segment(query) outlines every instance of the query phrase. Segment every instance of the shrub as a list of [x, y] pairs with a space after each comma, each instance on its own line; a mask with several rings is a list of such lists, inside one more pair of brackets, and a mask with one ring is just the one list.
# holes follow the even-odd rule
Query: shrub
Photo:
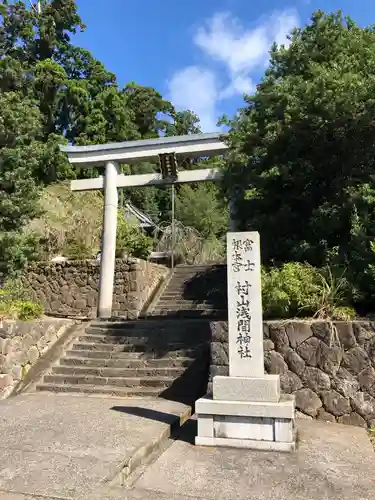
[[51, 185], [44, 189], [40, 202], [41, 216], [29, 223], [27, 230], [31, 233], [38, 235], [42, 242], [42, 260], [47, 260], [56, 255], [61, 254], [69, 258], [85, 259], [94, 257], [100, 249], [100, 245], [103, 211], [103, 195], [99, 192], [72, 192], [69, 183], [60, 183]]
[[31, 301], [25, 300], [26, 301], [19, 300], [7, 302], [2, 302], [0, 299], [0, 317], [9, 317], [15, 319], [19, 319], [25, 321], [37, 318], [42, 315], [44, 311], [43, 307], [39, 304]]
[[78, 260], [82, 260], [91, 259], [94, 257], [94, 253], [95, 249], [87, 246], [85, 242], [77, 238], [76, 240], [69, 240], [64, 248], [62, 252], [63, 256], [69, 259]]
[[25, 293], [19, 280], [8, 280], [5, 284], [4, 288], [0, 290], [0, 318], [8, 317], [25, 321], [39, 317], [43, 314], [44, 310], [41, 304], [29, 300], [25, 298]]
[[19, 232], [13, 231], [15, 232], [0, 233], [0, 271], [4, 272], [6, 275], [15, 276], [20, 275], [30, 262], [37, 259], [39, 255], [40, 246], [38, 237], [29, 233]]
[[284, 264], [281, 268], [262, 268], [262, 295], [264, 316], [268, 318], [280, 318], [305, 317], [312, 316], [316, 318], [349, 319], [355, 315], [355, 310], [348, 305], [348, 287], [347, 282], [343, 274], [336, 276], [329, 268], [317, 269], [307, 264], [292, 262]]
[[189, 264], [201, 264], [225, 260], [225, 243], [224, 239], [219, 239], [214, 234], [206, 238], [201, 235], [195, 228], [189, 226], [185, 226], [181, 221], [175, 220], [174, 232], [175, 230], [174, 242], [172, 236], [172, 227], [169, 222], [158, 226], [163, 230], [161, 237], [155, 233], [155, 243], [156, 251], [171, 253], [174, 249], [175, 262]]
[[120, 212], [118, 219], [117, 227], [116, 250], [117, 254], [125, 253], [138, 258], [147, 259], [149, 256], [153, 246], [153, 239], [147, 236], [136, 226], [126, 222]]

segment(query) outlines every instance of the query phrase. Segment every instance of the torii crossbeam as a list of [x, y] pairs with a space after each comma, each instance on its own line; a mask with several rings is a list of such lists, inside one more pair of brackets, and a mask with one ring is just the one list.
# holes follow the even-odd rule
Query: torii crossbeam
[[61, 151], [66, 152], [70, 163], [80, 167], [86, 167], [105, 166], [105, 175], [89, 179], [75, 180], [71, 182], [71, 190], [78, 191], [104, 189], [104, 206], [103, 229], [99, 291], [98, 316], [103, 319], [112, 317], [112, 308], [116, 243], [118, 196], [117, 188], [147, 186], [153, 186], [210, 181], [219, 181], [222, 177], [222, 171], [217, 168], [179, 171], [174, 179], [166, 178], [157, 173], [138, 175], [124, 175], [119, 173], [119, 165], [126, 163], [130, 164], [150, 160], [158, 160], [161, 155], [170, 154], [179, 157], [205, 157], [223, 154], [228, 148], [224, 141], [225, 134], [212, 133], [181, 136], [165, 137], [154, 139], [122, 142], [100, 145], [78, 146], [60, 146]]

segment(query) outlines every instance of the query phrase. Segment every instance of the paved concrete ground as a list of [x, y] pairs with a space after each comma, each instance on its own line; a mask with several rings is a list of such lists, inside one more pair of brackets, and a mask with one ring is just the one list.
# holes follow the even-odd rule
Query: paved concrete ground
[[[79, 396], [66, 396], [42, 394], [32, 394], [11, 398], [0, 402], [0, 500], [9, 499], [5, 495], [11, 493], [73, 499], [99, 489], [110, 481], [114, 480], [123, 468], [135, 466], [137, 460], [142, 458], [152, 444], [168, 434], [171, 424], [187, 417], [190, 409], [182, 404], [160, 399], [155, 400], [106, 398]], [[10, 500], [19, 500], [24, 497], [8, 495]]]
[[298, 420], [300, 438], [298, 451], [293, 454], [226, 449], [201, 448], [193, 446], [191, 442], [196, 432], [194, 422], [189, 422], [189, 428], [180, 440], [176, 441], [135, 483], [132, 489], [97, 492], [97, 496], [83, 497], [87, 500], [241, 500], [375, 500], [375, 454], [364, 429], [316, 421]]
[[132, 484], [122, 487], [107, 483], [136, 449], [149, 442], [166, 429], [168, 421], [185, 408], [174, 403], [163, 401], [127, 400], [63, 396], [30, 395], [7, 400], [0, 404], [0, 500], [48, 500], [63, 499], [86, 500], [333, 500], [375, 500], [375, 454], [365, 430], [353, 427], [298, 419], [299, 437], [298, 452], [293, 454], [196, 447], [192, 444], [196, 431], [194, 419], [190, 420], [179, 437], [151, 465], [139, 469], [131, 476]]

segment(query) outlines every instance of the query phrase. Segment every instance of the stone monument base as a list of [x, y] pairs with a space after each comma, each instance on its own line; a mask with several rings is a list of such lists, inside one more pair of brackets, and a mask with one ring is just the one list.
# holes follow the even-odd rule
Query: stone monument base
[[[278, 393], [278, 376], [270, 376], [266, 375], [262, 377], [249, 379], [249, 384], [245, 383], [245, 378], [239, 379], [235, 377], [214, 377], [214, 395], [207, 395], [196, 402], [196, 411], [198, 423], [198, 434], [195, 441], [195, 445], [210, 446], [219, 446], [290, 452], [295, 451], [296, 441], [296, 431], [294, 423], [295, 405], [294, 395], [281, 395], [275, 399], [274, 395]], [[254, 388], [258, 395], [258, 401], [251, 400], [240, 401], [229, 398], [225, 400], [217, 399], [215, 388], [219, 388], [219, 393], [226, 392], [231, 384], [240, 390], [231, 393], [239, 395], [248, 393], [250, 388]], [[269, 385], [270, 389], [264, 395], [273, 401], [259, 401], [260, 397], [259, 389], [264, 385]]]

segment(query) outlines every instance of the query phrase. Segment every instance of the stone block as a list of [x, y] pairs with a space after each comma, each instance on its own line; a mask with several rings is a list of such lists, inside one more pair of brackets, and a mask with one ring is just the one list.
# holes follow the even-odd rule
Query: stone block
[[210, 380], [212, 381], [214, 377], [219, 376], [229, 376], [229, 367], [227, 366], [221, 366], [211, 365], [210, 368]]
[[214, 437], [214, 425], [213, 416], [211, 415], [198, 415], [197, 419], [198, 427], [198, 435], [202, 437]]
[[285, 360], [289, 367], [289, 369], [300, 377], [304, 375], [306, 365], [305, 361], [292, 349], [290, 348], [285, 352], [284, 356]]
[[272, 418], [294, 418], [295, 402], [294, 396], [288, 395], [281, 395], [279, 403], [257, 402], [220, 401], [218, 401], [207, 395], [204, 397], [197, 400], [195, 408], [197, 414], [241, 416]]
[[32, 346], [27, 352], [27, 358], [30, 363], [34, 363], [39, 358], [40, 354], [38, 349], [36, 346]]
[[21, 380], [22, 378], [23, 371], [22, 370], [22, 366], [18, 365], [14, 365], [12, 369], [12, 375], [15, 380]]
[[196, 436], [195, 441], [196, 446], [222, 447], [226, 447], [244, 449], [250, 449], [268, 451], [274, 451], [291, 452], [295, 451], [296, 447], [295, 442], [289, 443], [291, 442], [283, 443], [285, 442], [267, 441], [261, 441], [245, 439], [237, 439], [219, 438], [215, 437], [213, 438]]
[[269, 323], [269, 332], [270, 338], [274, 343], [276, 351], [283, 353], [289, 346], [289, 339], [284, 325], [279, 323]]
[[10, 363], [23, 365], [27, 362], [28, 358], [28, 351], [24, 350], [19, 350], [13, 352], [7, 356], [8, 360], [8, 364]]
[[336, 421], [335, 416], [330, 413], [326, 411], [322, 408], [321, 407], [318, 411], [317, 419], [323, 421], [331, 422], [335, 422]]
[[213, 396], [215, 400], [233, 401], [278, 402], [280, 398], [280, 377], [277, 375], [265, 375], [262, 377], [228, 377], [218, 376], [213, 378]]
[[240, 439], [263, 441], [273, 441], [274, 435], [274, 427], [272, 418], [252, 417], [243, 417], [227, 415], [223, 415], [221, 416], [214, 416], [213, 420], [214, 424], [214, 436], [219, 438]]
[[351, 408], [349, 400], [345, 398], [336, 391], [332, 390], [333, 391], [327, 391], [322, 394], [323, 403], [326, 410], [332, 414], [338, 417], [350, 412]]
[[359, 373], [358, 378], [359, 383], [362, 390], [369, 391], [375, 384], [375, 369], [370, 366], [369, 366], [363, 370]]
[[295, 414], [295, 418], [297, 419], [312, 420], [313, 420], [313, 417], [297, 410], [296, 410]]
[[356, 338], [353, 329], [352, 322], [347, 322], [341, 321], [339, 322], [335, 322], [334, 324], [336, 328], [338, 337], [341, 344], [346, 349], [354, 347], [356, 344]]
[[329, 323], [325, 321], [314, 321], [311, 325], [311, 329], [315, 337], [316, 337], [323, 342], [328, 346], [332, 346], [334, 339], [334, 331], [330, 323]]
[[265, 339], [263, 342], [263, 348], [264, 352], [274, 350], [274, 343], [269, 339]]
[[229, 365], [228, 348], [228, 344], [215, 342], [211, 342], [211, 364], [214, 365], [218, 366], [222, 365], [227, 366]]
[[302, 382], [296, 374], [289, 370], [288, 371], [280, 376], [280, 383], [281, 389], [284, 394], [290, 394], [302, 388], [303, 386]]
[[44, 336], [42, 336], [37, 343], [37, 347], [40, 351], [44, 349], [48, 344], [49, 343], [48, 339]]
[[357, 413], [364, 418], [367, 422], [370, 420], [375, 419], [375, 398], [366, 393], [358, 392], [350, 398], [352, 409]]
[[33, 338], [30, 334], [26, 334], [22, 339], [22, 349], [26, 350], [33, 345], [34, 341], [35, 342]]
[[223, 342], [228, 343], [228, 323], [223, 321], [215, 321], [217, 322], [212, 322], [210, 323], [212, 342]]
[[331, 378], [331, 384], [333, 389], [334, 389], [344, 396], [344, 397], [349, 398], [355, 394], [360, 390], [360, 385], [356, 377], [351, 374], [344, 368], [340, 368], [337, 372], [335, 377]]
[[264, 365], [267, 372], [274, 375], [281, 374], [279, 375], [286, 373], [288, 370], [288, 366], [285, 362], [281, 354], [277, 352], [273, 351], [267, 351], [264, 356]]
[[294, 442], [294, 425], [292, 419], [274, 419], [274, 438], [276, 442]]
[[355, 412], [350, 412], [352, 413], [348, 414], [342, 416], [338, 418], [338, 422], [347, 425], [353, 425], [358, 427], [362, 427], [366, 428], [367, 426], [366, 421], [359, 414]]
[[329, 390], [331, 389], [331, 385], [330, 378], [326, 373], [317, 368], [307, 366], [302, 379], [305, 385], [314, 391], [314, 392], [319, 393], [322, 391]]
[[344, 355], [342, 361], [342, 366], [347, 369], [350, 373], [355, 374], [359, 374], [363, 370], [369, 366], [370, 366], [370, 361], [368, 356], [365, 350], [358, 346], [347, 351]]
[[322, 407], [322, 403], [319, 397], [310, 389], [305, 388], [299, 390], [295, 393], [296, 403], [296, 407], [304, 413], [309, 415], [313, 417], [316, 417], [319, 408]]
[[263, 338], [265, 339], [269, 339], [269, 328], [268, 323], [263, 322]]
[[13, 384], [13, 377], [9, 374], [0, 374], [0, 391]]
[[1, 341], [0, 346], [1, 346], [0, 350], [0, 354], [5, 355], [6, 355], [10, 352], [11, 342], [9, 338], [2, 338]]
[[137, 310], [129, 310], [127, 311], [126, 312], [126, 316], [128, 320], [133, 320], [137, 319], [139, 315], [139, 311]]
[[4, 372], [3, 371], [3, 367], [7, 364], [7, 357], [4, 355], [0, 354], [0, 373]]
[[362, 346], [368, 341], [374, 337], [375, 333], [374, 329], [372, 325], [369, 321], [355, 321], [357, 322], [353, 322], [353, 332], [359, 345]]
[[343, 348], [336, 346], [331, 347], [327, 346], [324, 342], [321, 342], [318, 362], [318, 367], [323, 371], [332, 376], [336, 375], [336, 374], [340, 367], [340, 364], [342, 360], [344, 351], [343, 352]]
[[313, 334], [311, 328], [309, 324], [305, 322], [290, 322], [285, 327], [286, 331], [289, 341], [291, 347], [296, 348], [303, 342], [310, 338]]
[[87, 302], [86, 298], [82, 297], [75, 300], [74, 303], [73, 307], [78, 310], [84, 310], [87, 306]]
[[299, 345], [297, 352], [304, 361], [310, 366], [316, 367], [318, 363], [320, 352], [320, 346], [321, 342], [316, 337], [312, 337], [307, 340]]

